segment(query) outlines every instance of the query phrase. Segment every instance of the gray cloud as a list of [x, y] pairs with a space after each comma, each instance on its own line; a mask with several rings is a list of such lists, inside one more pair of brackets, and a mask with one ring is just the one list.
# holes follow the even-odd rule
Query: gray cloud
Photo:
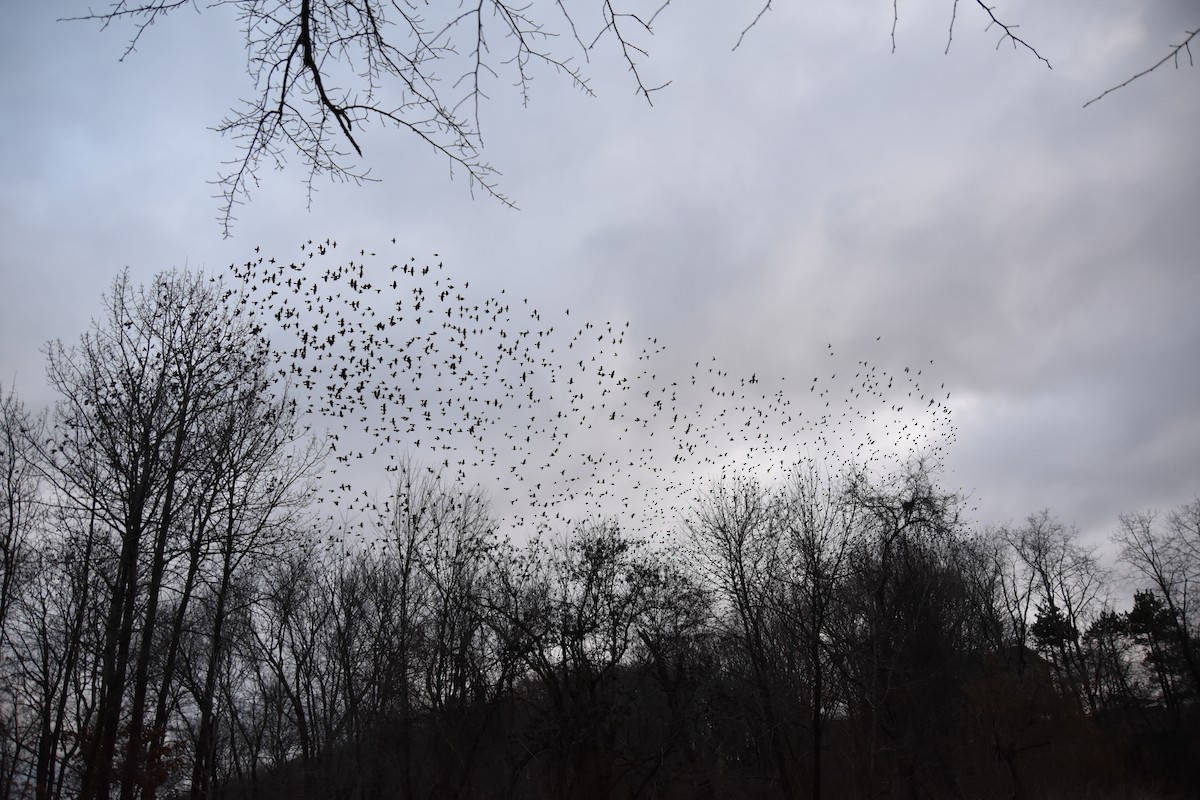
[[650, 70], [675, 82], [648, 107], [608, 55], [593, 64], [599, 98], [588, 98], [548, 74], [539, 76], [528, 109], [501, 95], [484, 111], [489, 152], [522, 212], [470, 198], [463, 178], [400, 135], [371, 132], [363, 139], [380, 185], [320, 186], [310, 214], [297, 169], [266, 172], [231, 241], [221, 241], [210, 181], [235, 148], [209, 131], [245, 86], [242, 52], [220, 12], [162, 22], [126, 64], [116, 64], [123, 37], [51, 19], [70, 10], [25, 4], [0, 34], [3, 103], [0, 167], [0, 377], [33, 401], [43, 401], [41, 345], [51, 337], [73, 338], [99, 310], [99, 294], [122, 265], [143, 279], [168, 266], [220, 267], [247, 258], [254, 245], [285, 258], [305, 239], [334, 237], [355, 248], [389, 244], [422, 258], [436, 252], [464, 279], [584, 318], [630, 320], [638, 335], [658, 337], [682, 361], [717, 355], [726, 368], [797, 378], [821, 368], [825, 344], [897, 365], [929, 361], [950, 390], [959, 429], [951, 476], [976, 494], [981, 520], [1015, 519], [1046, 504], [1090, 533], [1103, 533], [1121, 511], [1186, 502], [1200, 489], [1200, 379], [1196, 208], [1200, 207], [1197, 71], [1165, 69], [1083, 111], [1082, 102], [1151, 62], [1195, 19], [1186, 1], [1140, 8], [1081, 2], [1017, 7], [1011, 14], [1055, 68], [1002, 46], [964, 7], [946, 56], [947, 10], [902, 4], [897, 53], [891, 54], [887, 11], [799, 3], [774, 9], [735, 54], [728, 52], [743, 22], [736, 12], [670, 7], [662, 19]]

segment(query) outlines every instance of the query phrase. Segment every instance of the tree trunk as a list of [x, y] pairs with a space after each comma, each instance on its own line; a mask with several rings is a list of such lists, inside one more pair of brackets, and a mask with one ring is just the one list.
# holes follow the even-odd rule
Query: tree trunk
[[165, 565], [165, 551], [175, 512], [175, 493], [189, 421], [190, 403], [189, 387], [184, 387], [176, 422], [176, 429], [166, 481], [164, 501], [157, 527], [146, 602], [145, 618], [136, 668], [126, 753], [120, 800], [134, 800], [135, 793], [140, 784], [145, 800], [153, 800], [156, 793], [154, 776], [143, 774], [147, 753], [143, 745], [144, 715], [149, 679], [149, 666], [153, 651], [153, 641], [157, 620], [158, 605]]

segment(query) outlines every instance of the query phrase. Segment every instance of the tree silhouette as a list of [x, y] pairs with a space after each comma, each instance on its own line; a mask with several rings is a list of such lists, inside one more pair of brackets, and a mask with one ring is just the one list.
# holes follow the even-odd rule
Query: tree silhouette
[[[860, 359], [848, 387], [813, 381], [812, 404], [868, 426], [868, 438], [769, 392], [764, 375], [740, 379], [693, 362], [690, 378], [707, 377], [704, 407], [670, 391], [679, 375], [660, 376], [653, 340], [622, 365], [623, 326], [586, 322], [555, 335], [556, 320], [517, 301], [475, 297], [438, 268], [389, 264], [382, 279], [360, 261], [317, 274], [265, 261], [247, 266], [245, 289], [169, 272], [142, 289], [118, 277], [100, 318], [75, 347], [51, 346], [50, 373], [62, 395], [43, 425], [8, 392], [0, 400], [0, 500], [0, 785], [11, 797], [468, 798], [1025, 797], [1142, 790], [1183, 797], [1198, 784], [1195, 729], [1200, 709], [1192, 668], [1196, 503], [1161, 516], [1127, 516], [1115, 538], [1146, 587], [1123, 612], [1102, 602], [1115, 581], [1069, 527], [1044, 512], [993, 532], [973, 530], [959, 494], [940, 485], [937, 458], [894, 458], [927, 445], [945, 414], [921, 387], [922, 369], [891, 373]], [[797, 448], [806, 436], [808, 457], [777, 469]], [[493, 495], [470, 478], [500, 476]], [[919, 410], [906, 414], [898, 397], [912, 393]], [[383, 481], [388, 495], [376, 501], [366, 487]], [[557, 515], [574, 491], [587, 501]], [[673, 473], [653, 455], [665, 448]]]
[[[219, 288], [198, 276], [167, 272], [148, 287], [135, 288], [125, 274], [116, 280], [107, 299], [108, 315], [72, 349], [58, 343], [50, 349], [49, 375], [62, 398], [55, 411], [49, 475], [64, 505], [88, 519], [88, 548], [104, 576], [105, 612], [98, 706], [89, 742], [81, 795], [105, 799], [116, 782], [123, 798], [153, 793], [162, 776], [146, 757], [161, 750], [181, 624], [193, 592], [210, 581], [218, 602], [212, 646], [219, 662], [224, 599], [234, 569], [251, 558], [262, 558], [281, 510], [313, 464], [316, 453], [299, 454], [285, 467], [298, 438], [292, 402], [275, 393], [264, 342], [220, 297]], [[177, 593], [175, 625], [164, 624], [171, 614], [166, 598]], [[216, 683], [210, 683], [200, 700], [201, 708], [211, 704]], [[158, 687], [154, 665], [164, 651], [168, 652]], [[223, 566], [209, 573], [212, 557]], [[163, 641], [163, 628], [174, 633]]]

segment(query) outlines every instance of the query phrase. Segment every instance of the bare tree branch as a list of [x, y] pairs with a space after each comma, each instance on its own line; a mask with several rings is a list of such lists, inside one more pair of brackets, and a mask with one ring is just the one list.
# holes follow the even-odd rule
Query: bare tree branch
[[740, 46], [745, 36], [750, 30], [756, 26], [761, 19], [771, 8], [771, 0], [766, 0], [765, 4], [758, 12], [754, 19], [742, 30], [733, 48], [735, 52]]
[[671, 81], [652, 87], [646, 87], [637, 64], [636, 56], [648, 57], [649, 53], [643, 48], [632, 43], [628, 36], [621, 29], [619, 20], [626, 18], [631, 19], [648, 34], [653, 35], [650, 23], [666, 5], [665, 3], [645, 22], [638, 15], [631, 13], [620, 13], [615, 10], [611, 0], [603, 0], [602, 12], [606, 23], [589, 46], [589, 50], [594, 47], [607, 32], [611, 31], [637, 84], [637, 93], [643, 95], [649, 104], [653, 105], [650, 94], [669, 85]]
[[96, 14], [89, 9], [89, 13], [81, 16], [65, 18], [59, 21], [100, 21], [102, 30], [106, 30], [114, 21], [129, 18], [135, 19], [135, 31], [119, 60], [123, 62], [134, 51], [142, 35], [158, 18], [186, 5], [191, 5], [199, 10], [194, 0], [158, 0], [142, 5], [130, 6], [126, 0], [117, 0], [110, 11]]
[[987, 5], [983, 0], [976, 0], [977, 4], [987, 13], [991, 21], [988, 26], [989, 30], [993, 25], [1001, 28], [1003, 32], [997, 44], [997, 49], [1006, 41], [1010, 41], [1015, 49], [1019, 46], [1025, 48], [1039, 60], [1045, 63], [1047, 67], [1052, 69], [1050, 62], [1037, 51], [1034, 47], [1018, 36], [1014, 32], [1018, 25], [1001, 22], [996, 16], [994, 11], [995, 7]]
[[[481, 103], [488, 99], [488, 82], [509, 76], [526, 103], [537, 70], [547, 68], [565, 75], [574, 87], [591, 95], [587, 79], [573, 62], [580, 53], [586, 62], [591, 48], [611, 30], [617, 48], [633, 73], [638, 92], [646, 96], [667, 84], [652, 86], [644, 79], [640, 60], [649, 53], [629, 37], [631, 23], [652, 35], [651, 24], [668, 3], [662, 3], [648, 20], [623, 10], [616, 0], [604, 0], [601, 10], [603, 26], [589, 47], [579, 35], [575, 11], [555, 0], [566, 42], [530, 6], [507, 0], [480, 0], [453, 8], [376, 0], [210, 0], [210, 6], [233, 6], [245, 38], [253, 92], [213, 129], [237, 142], [239, 157], [227, 162], [216, 180], [220, 205], [219, 220], [227, 237], [231, 233], [235, 210], [259, 184], [258, 171], [265, 163], [279, 169], [298, 156], [306, 171], [305, 182], [310, 201], [317, 177], [359, 183], [369, 180], [369, 170], [357, 166], [366, 153], [361, 133], [374, 122], [406, 130], [455, 168], [466, 171], [471, 192], [477, 187], [509, 208], [516, 205], [496, 188], [498, 171], [482, 159]], [[148, 26], [187, 4], [201, 11], [195, 0], [110, 0], [109, 7], [74, 19], [99, 22], [102, 28], [124, 20], [136, 28], [122, 58], [132, 52]]]
[[1180, 43], [1172, 47], [1166, 56], [1148, 68], [1132, 76], [1121, 83], [1106, 90], [1099, 95], [1084, 103], [1083, 108], [1087, 107], [1111, 93], [1127, 86], [1136, 80], [1153, 72], [1169, 61], [1173, 61], [1178, 70], [1180, 54], [1185, 52], [1188, 59], [1189, 66], [1194, 66], [1194, 61], [1190, 47], [1190, 43], [1200, 32], [1200, 27], [1195, 30], [1185, 31], [1187, 37]]
[[[1015, 33], [1017, 25], [1004, 23], [995, 15], [995, 6], [990, 6], [983, 0], [975, 0], [989, 17], [989, 28], [996, 25], [1004, 31], [996, 47], [1010, 40], [1014, 46], [1024, 47], [1038, 59], [1050, 67], [1050, 62], [1035, 48]], [[747, 33], [757, 25], [766, 12], [770, 10], [772, 0], [766, 0], [754, 18], [741, 32], [733, 48], [735, 52], [741, 45]], [[896, 50], [896, 35], [899, 17], [899, 0], [892, 0], [893, 16], [890, 34], [893, 54]], [[953, 38], [953, 32], [957, 17], [958, 0], [953, 0], [947, 47], [945, 52], [948, 52]]]
[[957, 16], [958, 0], [953, 0], [951, 19], [949, 25], [947, 45], [944, 53], [948, 55], [953, 39], [953, 31]]
[[893, 0], [893, 22], [891, 31], [892, 53], [894, 54], [896, 50], [896, 39], [895, 35], [898, 24], [898, 0]]
[[[652, 83], [643, 72], [649, 53], [641, 37], [654, 35], [653, 25], [671, 1], [659, 0], [644, 12], [633, 10], [632, 0], [595, 0], [599, 30], [590, 38], [581, 37], [582, 12], [560, 0], [521, 4], [521, 0], [479, 0], [453, 5], [375, 0], [208, 0], [208, 7], [232, 6], [244, 35], [252, 91], [214, 130], [234, 140], [241, 152], [218, 175], [219, 220], [227, 237], [232, 231], [235, 210], [259, 184], [258, 171], [265, 163], [282, 170], [290, 158], [300, 157], [310, 204], [317, 177], [359, 183], [370, 180], [368, 169], [359, 166], [366, 153], [362, 132], [372, 124], [391, 125], [410, 133], [451, 166], [466, 171], [469, 185], [513, 208], [515, 204], [497, 189], [498, 171], [483, 159], [482, 107], [493, 81], [509, 78], [527, 104], [538, 69], [563, 74], [575, 88], [591, 95], [588, 79], [574, 62], [581, 54], [584, 62], [606, 36], [631, 72], [636, 91], [652, 105], [652, 94], [671, 82]], [[149, 25], [187, 5], [203, 11], [197, 0], [108, 0], [108, 8], [72, 19], [98, 22], [103, 30], [115, 22], [130, 22], [135, 30], [121, 58], [133, 52]], [[1049, 66], [1039, 52], [1016, 34], [1017, 26], [1001, 22], [985, 0], [975, 0], [1002, 33], [1000, 41], [1023, 47]], [[738, 36], [734, 51], [771, 8], [773, 0], [764, 0], [755, 17]], [[895, 52], [899, 1], [893, 0], [892, 47]], [[949, 32], [952, 40], [958, 1], [954, 0]]]

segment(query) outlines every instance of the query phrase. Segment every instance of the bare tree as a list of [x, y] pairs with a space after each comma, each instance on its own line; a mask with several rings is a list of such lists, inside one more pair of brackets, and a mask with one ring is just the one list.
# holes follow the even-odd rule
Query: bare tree
[[958, 662], [972, 610], [960, 573], [956, 551], [963, 532], [960, 497], [937, 487], [931, 465], [918, 458], [893, 474], [876, 477], [863, 471], [851, 477], [848, 492], [862, 519], [864, 535], [856, 539], [851, 557], [853, 569], [842, 593], [838, 633], [848, 721], [855, 732], [858, 764], [867, 787], [896, 783], [912, 796], [937, 795], [947, 791], [954, 780], [946, 759], [960, 677]]
[[430, 519], [437, 523], [448, 504], [437, 477], [410, 462], [402, 465], [397, 474], [392, 497], [387, 541], [396, 589], [394, 643], [396, 660], [390, 685], [397, 722], [401, 788], [407, 798], [414, 793], [413, 746], [417, 698], [418, 652], [423, 615], [430, 599], [428, 585], [423, 579], [421, 568], [422, 552], [431, 529]]
[[[262, 502], [259, 498], [211, 481], [213, 463], [236, 464], [243, 470], [235, 479], [260, 494], [286, 493], [294, 480], [244, 470], [243, 441], [221, 433], [231, 419], [260, 439], [250, 445], [269, 460], [279, 458], [279, 446], [292, 435], [286, 398], [273, 398], [266, 381], [269, 355], [264, 342], [238, 306], [225, 303], [220, 286], [200, 276], [166, 272], [146, 288], [134, 288], [125, 274], [117, 279], [107, 299], [107, 320], [95, 322], [76, 349], [57, 344], [50, 349], [49, 376], [62, 397], [54, 414], [54, 450], [51, 477], [61, 497], [77, 514], [94, 516], [100, 536], [93, 553], [111, 564], [96, 720], [85, 759], [84, 797], [108, 797], [112, 785], [119, 782], [122, 798], [131, 798], [140, 790], [150, 795], [165, 776], [155, 760], [162, 755], [164, 693], [171, 689], [151, 681], [153, 662], [176, 645], [162, 634], [179, 628], [159, 624], [168, 610], [164, 599], [176, 590], [179, 564], [186, 563], [182, 607], [195, 575], [196, 540], [214, 512], [212, 489], [231, 492], [236, 503]], [[168, 655], [167, 684], [174, 663]], [[238, 408], [247, 415], [228, 416]]]
[[799, 464], [781, 493], [779, 511], [789, 550], [789, 573], [781, 576], [787, 587], [782, 614], [791, 624], [806, 659], [804, 680], [812, 746], [811, 797], [820, 798], [822, 790], [822, 760], [824, 732], [835, 702], [833, 674], [837, 655], [833, 647], [832, 623], [843, 584], [849, 572], [849, 559], [860, 530], [860, 510], [846, 490], [810, 460]]
[[315, 554], [315, 541], [310, 540], [307, 547], [297, 548], [285, 559], [270, 565], [262, 576], [260, 613], [255, 616], [252, 632], [254, 643], [250, 656], [256, 667], [255, 683], [260, 696], [269, 701], [267, 722], [270, 757], [275, 763], [290, 766], [295, 772], [301, 794], [306, 793], [310, 771], [324, 749], [322, 718], [326, 716], [322, 701], [327, 693], [330, 676], [321, 660], [322, 637], [333, 609], [322, 589], [322, 571]]
[[685, 525], [690, 542], [695, 568], [717, 598], [718, 619], [727, 625], [731, 640], [737, 643], [749, 669], [756, 704], [785, 797], [797, 797], [799, 790], [784, 719], [784, 707], [788, 701], [788, 692], [781, 684], [779, 636], [776, 613], [780, 604], [779, 589], [790, 568], [784, 533], [770, 489], [752, 480], [736, 478], [729, 482], [715, 486], [699, 502]]
[[33, 539], [43, 508], [41, 493], [41, 472], [37, 442], [40, 437], [40, 420], [29, 413], [14, 392], [0, 387], [0, 794], [15, 795], [19, 786], [31, 777], [38, 730], [25, 722], [25, 711], [29, 709], [22, 697], [29, 687], [22, 675], [23, 660], [13, 649], [20, 625], [15, 618], [27, 596], [28, 585], [36, 576], [38, 554]]
[[[215, 707], [219, 677], [228, 649], [226, 625], [237, 604], [234, 598], [247, 570], [259, 570], [298, 543], [294, 532], [305, 524], [301, 515], [309, 498], [307, 482], [321, 455], [313, 441], [298, 447], [302, 437], [291, 400], [274, 396], [265, 362], [255, 368], [240, 376], [238, 392], [223, 409], [218, 409], [204, 435], [211, 447], [201, 472], [211, 479], [212, 503], [204, 503], [199, 519], [209, 522], [209, 535], [195, 538], [208, 541], [204, 549], [211, 555], [204, 576], [211, 628], [201, 691], [196, 698], [200, 716], [193, 763], [191, 797], [208, 798], [215, 758], [217, 717]], [[155, 719], [156, 745], [161, 746], [172, 673], [168, 660]]]
[[[707, 713], [709, 706], [705, 695], [717, 682], [712, 596], [685, 566], [668, 562], [663, 564], [654, 593], [656, 597], [648, 606], [637, 631], [639, 645], [636, 659], [642, 670], [661, 694], [661, 705], [655, 705], [649, 686], [642, 689], [638, 710], [650, 718], [643, 725], [641, 759], [631, 767], [631, 772], [641, 772], [640, 781], [634, 787], [630, 796], [639, 797], [660, 780], [668, 786], [695, 786], [694, 798], [714, 798], [713, 763], [704, 757], [709, 730], [717, 724]], [[678, 754], [683, 761], [671, 770], [670, 762]]]
[[422, 695], [430, 716], [428, 736], [434, 749], [433, 796], [463, 797], [501, 689], [510, 681], [516, 664], [486, 623], [485, 601], [499, 545], [487, 501], [480, 489], [440, 486], [419, 553], [420, 569], [427, 588], [425, 612], [425, 644], [421, 668]]
[[28, 548], [41, 508], [40, 497], [41, 470], [37, 445], [41, 437], [41, 420], [30, 414], [15, 394], [0, 387], [0, 653], [4, 652], [8, 633], [8, 619], [18, 588], [25, 577]]
[[533, 722], [523, 735], [525, 752], [513, 768], [510, 786], [514, 788], [532, 762], [539, 759], [553, 776], [547, 790], [555, 795], [585, 798], [608, 797], [641, 766], [619, 739], [619, 727], [635, 698], [622, 690], [624, 672], [631, 662], [640, 630], [660, 598], [663, 570], [645, 542], [623, 534], [614, 523], [583, 524], [555, 541], [533, 541], [502, 576], [492, 605], [500, 631], [521, 653], [529, 680], [520, 696], [531, 707]]
[[1200, 693], [1200, 655], [1197, 651], [1195, 637], [1200, 621], [1200, 499], [1174, 510], [1164, 516], [1150, 512], [1122, 515], [1115, 540], [1121, 547], [1121, 557], [1145, 583], [1149, 584], [1165, 604], [1171, 627], [1193, 683], [1193, 691]]
[[1077, 541], [1076, 532], [1051, 517], [1047, 510], [1028, 517], [1023, 527], [1005, 530], [1004, 538], [1014, 557], [1016, 595], [1015, 605], [1027, 612], [1032, 602], [1036, 618], [1021, 620], [1039, 649], [1050, 657], [1064, 686], [1072, 697], [1082, 700], [1093, 714], [1097, 709], [1097, 697], [1090, 675], [1082, 635], [1101, 611], [1107, 575], [1097, 561], [1093, 549], [1084, 548]]

